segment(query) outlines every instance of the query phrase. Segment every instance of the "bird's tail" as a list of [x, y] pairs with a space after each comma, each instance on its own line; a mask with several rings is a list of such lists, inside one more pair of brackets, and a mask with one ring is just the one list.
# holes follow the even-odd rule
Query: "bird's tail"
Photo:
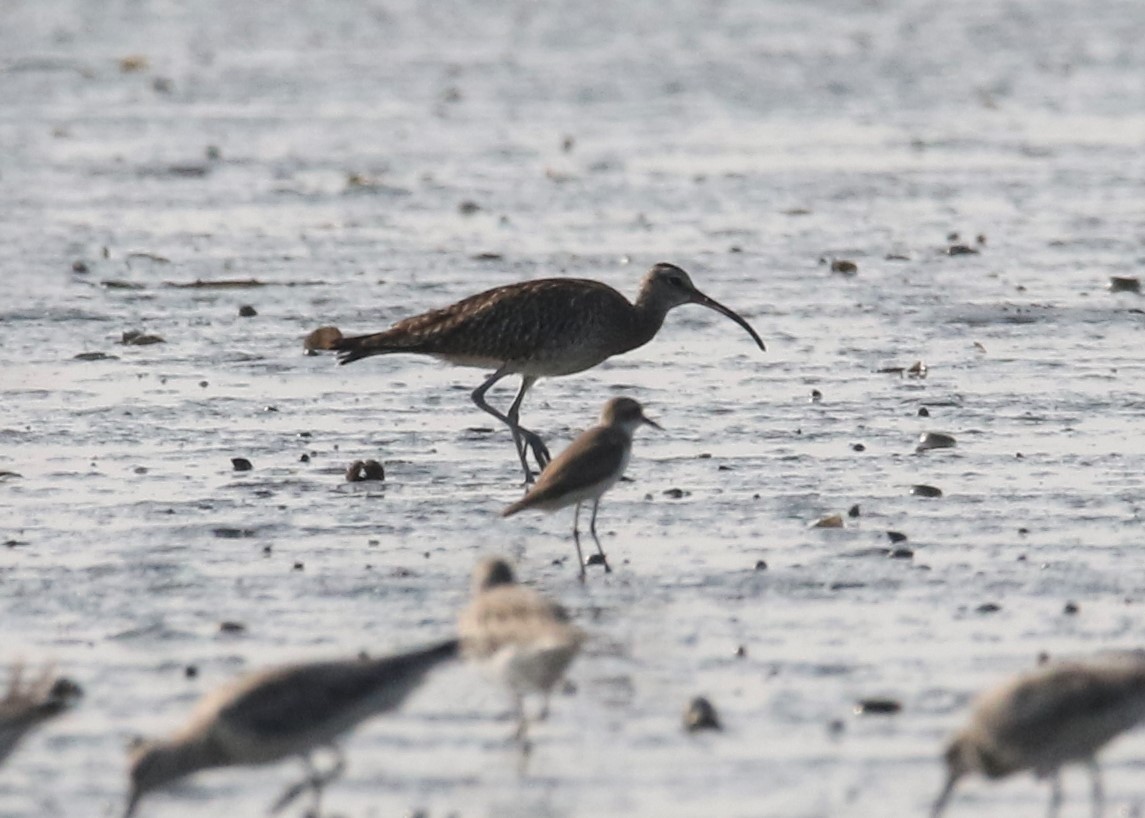
[[500, 517], [510, 517], [528, 508], [532, 505], [530, 496], [526, 496], [504, 508], [500, 513]]
[[404, 351], [402, 347], [395, 345], [389, 332], [378, 333], [341, 338], [334, 343], [332, 348], [336, 350], [339, 364], [347, 364], [368, 357], [376, 355]]

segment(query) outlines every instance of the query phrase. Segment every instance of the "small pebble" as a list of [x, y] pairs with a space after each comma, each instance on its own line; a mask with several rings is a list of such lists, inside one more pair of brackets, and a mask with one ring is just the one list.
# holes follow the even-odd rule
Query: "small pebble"
[[822, 392], [818, 389], [812, 389], [810, 396], [810, 402], [815, 403], [821, 402], [823, 397]]
[[1066, 603], [1063, 609], [1063, 613], [1066, 615], [1076, 615], [1079, 611], [1079, 607], [1077, 603], [1071, 601]]
[[264, 545], [262, 551], [263, 555], [269, 556], [272, 552], [272, 545]]
[[906, 535], [898, 531], [890, 530], [886, 532], [889, 539], [892, 543], [898, 543], [906, 541], [908, 539]]
[[853, 504], [849, 509], [847, 513], [849, 518], [858, 518], [861, 514], [861, 510], [859, 504]]
[[160, 336], [151, 334], [146, 334], [137, 330], [130, 330], [122, 333], [120, 342], [124, 345], [129, 345], [142, 346], [165, 343], [165, 339]]
[[231, 459], [232, 464], [234, 471], [249, 471], [253, 469], [253, 465], [248, 459], [241, 457], [236, 457]]
[[893, 559], [912, 559], [914, 555], [914, 550], [907, 548], [896, 548], [890, 552], [889, 557]]
[[684, 490], [679, 488], [670, 488], [662, 492], [663, 495], [671, 499], [680, 499], [690, 495], [690, 492]]
[[917, 415], [921, 417], [930, 417], [930, 413], [927, 407], [923, 406], [918, 409]]
[[233, 621], [225, 621], [219, 624], [219, 631], [222, 633], [240, 633], [246, 631], [246, 626], [241, 623]]
[[864, 452], [866, 449], [865, 445], [861, 443], [854, 443], [851, 447], [853, 451], [858, 452]]
[[1111, 293], [1124, 292], [1140, 293], [1140, 279], [1133, 277], [1111, 276], [1109, 279], [1108, 288]]
[[836, 738], [842, 735], [845, 730], [845, 722], [840, 719], [834, 719], [828, 722], [827, 729], [829, 736]]
[[831, 262], [830, 268], [831, 272], [841, 274], [847, 276], [852, 276], [856, 275], [858, 271], [858, 267], [856, 263], [852, 261], [843, 259], [836, 259]]
[[689, 732], [696, 732], [702, 730], [718, 730], [722, 729], [716, 710], [709, 700], [702, 696], [697, 696], [690, 701], [684, 713], [683, 721], [685, 730]]
[[831, 514], [823, 517], [813, 523], [810, 528], [844, 528], [844, 523], [842, 515], [838, 514]]
[[997, 612], [1001, 610], [1001, 605], [990, 602], [981, 604], [974, 610], [978, 613], [988, 614]]
[[376, 460], [371, 459], [364, 461], [359, 460], [353, 462], [347, 469], [345, 475], [345, 479], [350, 482], [375, 481], [384, 481], [385, 477], [384, 468], [381, 463]]
[[468, 216], [473, 215], [480, 211], [481, 209], [480, 205], [471, 200], [464, 200], [458, 206], [458, 212], [462, 215]]
[[902, 710], [902, 706], [900, 702], [896, 700], [887, 698], [870, 698], [859, 700], [854, 706], [853, 710], [856, 715], [889, 715], [898, 713]]
[[606, 564], [604, 557], [601, 554], [597, 553], [591, 555], [586, 561], [586, 565], [590, 566], [595, 565], [602, 565]]
[[1018, 529], [1018, 534], [1023, 536], [1029, 534], [1029, 529], [1025, 527], [1021, 527], [1019, 528]]
[[933, 498], [941, 497], [943, 494], [941, 489], [930, 485], [922, 484], [916, 484], [911, 487], [910, 494], [914, 496]]
[[1040, 666], [1047, 664], [1050, 660], [1050, 655], [1047, 651], [1042, 651], [1037, 654], [1035, 661], [1037, 665]]
[[184, 669], [184, 674], [185, 678], [192, 679], [198, 677], [198, 670], [197, 666], [193, 665], [187, 665]]
[[303, 453], [300, 457], [300, 462], [305, 463], [309, 463], [311, 458], [309, 454]]
[[323, 326], [309, 333], [304, 340], [304, 348], [307, 352], [312, 353], [317, 350], [332, 350], [336, 348], [337, 343], [344, 337], [338, 328], [331, 326]]
[[747, 653], [746, 647], [740, 644], [736, 649], [734, 655], [737, 658], [742, 658], [746, 657]]
[[768, 566], [767, 562], [764, 560], [757, 560], [754, 566], [754, 571], [760, 571], [767, 570]]
[[935, 432], [925, 432], [920, 435], [915, 451], [920, 452], [934, 449], [951, 448], [956, 446], [956, 441], [954, 437], [948, 434]]
[[89, 271], [88, 265], [82, 260], [77, 260], [72, 263], [71, 268], [74, 273], [81, 274], [87, 274]]
[[950, 256], [973, 255], [979, 254], [979, 250], [973, 247], [963, 244], [950, 244], [944, 251], [946, 255]]
[[304, 562], [295, 562], [292, 567], [292, 570], [296, 571], [300, 571], [304, 570]]
[[250, 305], [241, 305], [238, 312], [240, 317], [254, 317], [258, 315], [257, 309]]

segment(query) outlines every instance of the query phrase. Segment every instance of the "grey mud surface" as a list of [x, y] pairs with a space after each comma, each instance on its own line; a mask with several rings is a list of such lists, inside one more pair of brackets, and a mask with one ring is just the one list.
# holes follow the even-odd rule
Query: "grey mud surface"
[[[1137, 2], [596, 2], [96, 3], [33, 0], [0, 3], [0, 471], [0, 573], [0, 662], [54, 663], [88, 691], [79, 709], [28, 740], [0, 774], [2, 816], [116, 816], [123, 806], [125, 746], [133, 736], [174, 730], [199, 695], [244, 670], [291, 659], [386, 652], [449, 634], [479, 556], [508, 553], [531, 583], [565, 602], [593, 637], [542, 728], [526, 776], [517, 775], [504, 695], [466, 667], [441, 671], [400, 713], [370, 722], [345, 742], [350, 768], [326, 800], [333, 816], [922, 816], [940, 784], [939, 749], [977, 691], [1049, 655], [1145, 645], [1143, 325], [1141, 297], [1106, 290], [1107, 278], [1145, 273], [1145, 7]], [[538, 384], [523, 415], [559, 451], [617, 391], [638, 397], [666, 431], [641, 430], [626, 482], [605, 498], [599, 522], [616, 572], [575, 582], [569, 515], [497, 517], [521, 489], [509, 436], [468, 402], [483, 373], [400, 356], [343, 366], [302, 354], [302, 336], [323, 323], [363, 332], [497, 284], [554, 274], [598, 278], [631, 295], [644, 268], [663, 259], [685, 266], [702, 289], [745, 314], [770, 345], [763, 355], [735, 325], [694, 306], [679, 309], [651, 344], [585, 374]], [[298, 770], [284, 766], [204, 775], [144, 803], [144, 816], [259, 815]], [[1027, 777], [995, 786], [967, 782], [949, 815], [1042, 816], [1045, 792]], [[1107, 752], [1108, 814], [1140, 814], [1145, 737], [1134, 735]], [[691, 738], [679, 727], [685, 702], [700, 692], [714, 700], [727, 729]], [[342, 470], [365, 457], [385, 461], [386, 484], [347, 484]], [[854, 716], [854, 703], [870, 696], [901, 701], [897, 716]], [[1067, 774], [1067, 813], [1088, 815], [1086, 779]], [[918, 434], [953, 433], [957, 447], [914, 454]], [[888, 559], [886, 530], [905, 532], [913, 558]], [[262, 286], [233, 289], [180, 287], [198, 281], [255, 280]], [[163, 336], [161, 345], [122, 346], [129, 329]], [[833, 274], [821, 258], [856, 262], [857, 276]], [[844, 529], [809, 529], [811, 521], [842, 512]], [[927, 364], [925, 380], [878, 370]], [[942, 488], [941, 499], [910, 495], [920, 482]], [[253, 471], [232, 472], [231, 457], [250, 458]]]

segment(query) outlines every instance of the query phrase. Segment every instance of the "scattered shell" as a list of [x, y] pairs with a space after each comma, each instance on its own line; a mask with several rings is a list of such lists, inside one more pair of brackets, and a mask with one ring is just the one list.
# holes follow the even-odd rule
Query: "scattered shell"
[[861, 443], [855, 443], [851, 445], [852, 450], [856, 452], [864, 452], [866, 449], [865, 444]]
[[985, 354], [987, 351], [986, 347], [981, 342], [975, 341], [973, 343], [973, 347], [976, 351], [980, 353]]
[[1078, 604], [1071, 601], [1066, 603], [1063, 609], [1063, 613], [1066, 615], [1075, 615], [1080, 611]]
[[915, 451], [920, 452], [932, 449], [951, 448], [956, 446], [956, 441], [954, 437], [948, 434], [935, 432], [925, 432], [920, 435]]
[[344, 337], [338, 328], [331, 326], [324, 326], [318, 328], [307, 335], [304, 341], [304, 348], [309, 352], [317, 350], [330, 350], [335, 349], [336, 345]]
[[250, 471], [253, 467], [252, 463], [248, 459], [240, 457], [231, 458], [232, 466], [235, 471]]
[[927, 407], [923, 406], [918, 409], [917, 415], [921, 417], [930, 417], [930, 413]]
[[886, 533], [889, 539], [893, 543], [898, 543], [906, 541], [908, 539], [906, 535], [898, 531], [888, 530]]
[[901, 703], [897, 700], [886, 698], [870, 698], [859, 700], [854, 706], [853, 710], [856, 715], [890, 715], [899, 713], [902, 709]]
[[1141, 293], [1140, 280], [1136, 277], [1110, 276], [1107, 287], [1111, 293], [1124, 292]]
[[6, 470], [0, 470], [0, 479], [20, 478], [23, 476], [20, 474], [12, 471]]
[[762, 560], [757, 560], [754, 566], [754, 570], [757, 571], [767, 570], [768, 566], [767, 561], [760, 559]]
[[844, 527], [844, 523], [842, 515], [836, 513], [821, 518], [813, 523], [810, 528], [840, 528]]
[[464, 200], [458, 206], [458, 212], [462, 215], [468, 216], [473, 215], [482, 210], [479, 204], [471, 200]]
[[690, 495], [690, 492], [679, 488], [670, 488], [662, 492], [663, 495], [671, 499], [680, 499]]
[[944, 251], [945, 254], [949, 256], [974, 255], [979, 254], [979, 250], [973, 247], [963, 244], [950, 244]]
[[121, 343], [125, 345], [130, 345], [143, 346], [161, 343], [165, 343], [165, 339], [161, 336], [150, 334], [146, 334], [137, 330], [130, 330], [122, 333], [121, 338]]
[[192, 679], [198, 677], [198, 669], [196, 665], [191, 664], [184, 667], [184, 674], [185, 678]]
[[86, 352], [74, 355], [74, 360], [89, 361], [118, 360], [118, 356], [111, 355], [101, 352]]
[[914, 551], [909, 548], [896, 548], [890, 552], [888, 556], [892, 559], [912, 559], [914, 555]]
[[90, 271], [88, 265], [82, 260], [77, 260], [72, 262], [71, 268], [74, 273], [81, 274], [86, 274]]
[[240, 633], [246, 631], [246, 626], [241, 623], [233, 621], [225, 621], [220, 623], [219, 628], [219, 632], [224, 633]]
[[926, 378], [928, 373], [928, 367], [922, 360], [918, 360], [907, 369], [906, 372], [908, 376], [918, 378]]
[[855, 276], [858, 272], [858, 265], [852, 261], [843, 259], [836, 259], [831, 262], [830, 268], [831, 272], [841, 274], [847, 276]]
[[810, 402], [815, 403], [821, 402], [823, 397], [822, 392], [818, 389], [812, 389], [810, 396]]
[[911, 487], [910, 494], [914, 496], [933, 498], [941, 497], [943, 493], [940, 488], [925, 484], [916, 484]]
[[590, 566], [595, 565], [602, 565], [606, 564], [604, 557], [598, 553], [596, 553], [591, 555], [586, 561], [586, 565]]
[[975, 612], [983, 614], [989, 614], [997, 612], [1001, 610], [1001, 605], [995, 603], [990, 602], [984, 603], [976, 607]]
[[218, 538], [229, 539], [249, 538], [255, 536], [256, 532], [252, 529], [244, 529], [233, 527], [217, 527], [212, 530], [212, 535]]
[[119, 68], [122, 73], [132, 73], [144, 71], [149, 67], [149, 60], [146, 56], [137, 54], [122, 57], [119, 61]]
[[722, 729], [717, 712], [709, 700], [702, 696], [696, 696], [689, 703], [684, 713], [683, 720], [684, 728], [689, 732], [696, 732], [702, 730], [718, 730]]
[[257, 309], [250, 305], [241, 305], [238, 312], [240, 317], [254, 317], [258, 315]]
[[746, 657], [747, 653], [746, 647], [743, 645], [738, 645], [733, 655], [737, 658], [742, 658]]
[[382, 464], [376, 460], [371, 459], [366, 461], [358, 460], [353, 462], [347, 469], [345, 475], [346, 480], [350, 482], [377, 481], [384, 481], [385, 477], [384, 468]]
[[297, 571], [304, 571], [304, 563], [300, 562], [295, 562], [292, 567], [292, 570]]
[[854, 518], [858, 518], [861, 514], [860, 504], [853, 504], [849, 509], [847, 513], [849, 517]]

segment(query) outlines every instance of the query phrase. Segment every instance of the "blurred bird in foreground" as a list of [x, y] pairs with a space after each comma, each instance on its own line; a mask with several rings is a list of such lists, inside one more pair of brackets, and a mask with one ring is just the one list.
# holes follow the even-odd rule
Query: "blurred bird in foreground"
[[0, 702], [0, 766], [6, 760], [24, 736], [41, 724], [67, 711], [82, 695], [82, 689], [68, 678], [56, 677], [51, 668], [45, 669], [35, 680], [23, 685], [23, 665], [16, 664], [11, 671], [8, 689]]

